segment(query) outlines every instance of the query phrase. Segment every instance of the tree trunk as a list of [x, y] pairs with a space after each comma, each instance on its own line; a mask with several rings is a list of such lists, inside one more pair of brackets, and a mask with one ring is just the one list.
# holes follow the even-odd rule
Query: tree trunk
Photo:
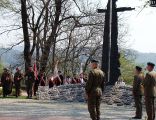
[[39, 42], [39, 38], [37, 39], [36, 48], [36, 62], [37, 70], [41, 69], [40, 68], [39, 66], [40, 56], [40, 51]]
[[[43, 49], [43, 53], [42, 53], [40, 66], [42, 71], [46, 71], [46, 69], [48, 62], [49, 57], [51, 48], [53, 46], [54, 48], [56, 44], [57, 30], [57, 29], [59, 25], [59, 20], [61, 13], [62, 1], [60, 0], [55, 0], [55, 8], [56, 6], [55, 16], [54, 23], [51, 24], [53, 24], [52, 27], [52, 32], [49, 38], [45, 43], [43, 47], [44, 47]], [[53, 53], [53, 61], [55, 58], [55, 49], [52, 50], [54, 50]], [[54, 70], [54, 68], [51, 69]]]
[[55, 40], [53, 43], [53, 47], [52, 60], [52, 70], [51, 68], [53, 74], [54, 71], [55, 65], [55, 57], [56, 45], [56, 37]]
[[30, 43], [28, 30], [27, 17], [28, 19], [26, 4], [26, 0], [21, 0], [21, 10], [22, 24], [23, 29], [24, 43], [24, 56], [25, 66], [25, 70], [27, 70], [29, 65], [31, 65], [31, 60], [30, 47]]

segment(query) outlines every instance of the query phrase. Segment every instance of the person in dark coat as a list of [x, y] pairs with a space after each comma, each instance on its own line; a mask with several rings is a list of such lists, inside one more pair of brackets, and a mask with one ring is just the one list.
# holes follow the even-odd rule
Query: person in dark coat
[[146, 111], [148, 118], [147, 120], [155, 120], [155, 105], [156, 89], [156, 72], [154, 70], [155, 64], [150, 62], [148, 63], [147, 64], [147, 69], [148, 73], [146, 73], [145, 78], [143, 83], [144, 87], [145, 102], [146, 110]]
[[34, 88], [34, 96], [36, 96], [36, 92], [38, 91], [38, 87], [41, 86], [45, 86], [46, 77], [45, 76], [43, 72], [40, 72], [37, 77], [35, 81]]
[[53, 78], [53, 82], [55, 86], [60, 86], [62, 81], [61, 80], [59, 76], [57, 76]]
[[54, 83], [52, 79], [53, 78], [50, 78], [48, 79], [49, 87], [50, 88], [54, 87]]
[[134, 119], [142, 119], [142, 94], [143, 96], [142, 84], [144, 79], [144, 75], [142, 73], [142, 68], [140, 66], [136, 66], [135, 70], [135, 74], [133, 84], [133, 95], [135, 103], [136, 109], [136, 113], [135, 117], [132, 118]]
[[20, 68], [16, 68], [16, 73], [14, 75], [14, 81], [16, 94], [16, 97], [20, 96], [21, 82], [23, 78], [23, 73], [22, 75], [21, 70], [18, 69]]
[[3, 97], [5, 97], [10, 94], [11, 94], [12, 90], [13, 83], [12, 78], [11, 72], [10, 74], [9, 71], [7, 68], [4, 68], [4, 72], [2, 74], [1, 78], [1, 82], [3, 90]]
[[32, 94], [35, 81], [35, 77], [34, 72], [32, 66], [29, 66], [29, 70], [27, 71], [25, 75], [26, 79], [26, 84], [27, 94], [28, 96], [27, 97], [28, 99], [32, 99]]
[[46, 78], [45, 73], [41, 72], [43, 73], [40, 73], [39, 77], [38, 75], [38, 78], [40, 82], [40, 84], [38, 85], [43, 86], [47, 85], [46, 84]]

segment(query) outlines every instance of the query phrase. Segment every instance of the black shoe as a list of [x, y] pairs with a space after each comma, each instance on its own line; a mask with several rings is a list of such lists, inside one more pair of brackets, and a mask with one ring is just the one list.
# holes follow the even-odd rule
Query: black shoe
[[132, 117], [132, 119], [142, 119], [142, 117]]

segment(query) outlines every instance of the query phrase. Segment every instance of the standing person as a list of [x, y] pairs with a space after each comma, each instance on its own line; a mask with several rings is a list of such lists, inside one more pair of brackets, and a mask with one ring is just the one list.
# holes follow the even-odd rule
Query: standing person
[[12, 81], [12, 76], [10, 72], [9, 74], [9, 70], [6, 68], [4, 68], [4, 72], [2, 74], [1, 78], [1, 82], [3, 90], [3, 97], [5, 97], [11, 93], [12, 91], [13, 82]]
[[142, 88], [142, 83], [144, 79], [144, 75], [142, 73], [142, 68], [138, 66], [136, 66], [135, 70], [135, 74], [133, 84], [133, 95], [135, 103], [136, 109], [136, 113], [135, 117], [132, 118], [134, 119], [142, 119], [142, 97], [143, 93]]
[[28, 70], [25, 75], [26, 79], [26, 84], [27, 94], [28, 96], [27, 97], [28, 99], [32, 99], [32, 93], [35, 80], [35, 77], [34, 72], [32, 66], [29, 66]]
[[70, 76], [67, 76], [64, 81], [64, 83], [65, 85], [70, 84], [71, 84], [71, 80]]
[[54, 87], [53, 77], [52, 79], [52, 77], [48, 79], [49, 87], [50, 88]]
[[36, 81], [35, 79], [34, 90], [34, 96], [36, 96], [36, 92], [38, 91], [38, 87], [41, 86], [45, 86], [46, 82], [45, 83], [46, 79], [44, 72], [40, 72], [38, 75]]
[[45, 86], [46, 84], [46, 76], [44, 72], [41, 72], [39, 76], [38, 76], [40, 83], [39, 85], [41, 86]]
[[14, 75], [14, 81], [16, 94], [16, 97], [20, 96], [21, 82], [23, 78], [23, 76], [21, 72], [22, 71], [18, 69], [20, 68], [16, 68], [16, 73]]
[[81, 73], [79, 79], [81, 84], [84, 84], [84, 77], [83, 73]]
[[155, 64], [154, 64], [150, 62], [148, 63], [147, 64], [147, 68], [146, 68], [148, 72], [146, 74], [144, 82], [143, 81], [144, 88], [145, 102], [146, 110], [148, 118], [147, 120], [155, 120], [155, 109], [154, 102], [156, 95], [156, 72], [154, 70]]
[[101, 70], [100, 69], [98, 63], [100, 63], [96, 60], [92, 60], [90, 65], [92, 70], [91, 70], [89, 74], [87, 83], [86, 84], [86, 88], [85, 86], [86, 93], [88, 100], [88, 108], [90, 115], [91, 119], [94, 120], [100, 120], [100, 108], [102, 93], [104, 91], [105, 77], [104, 72]]

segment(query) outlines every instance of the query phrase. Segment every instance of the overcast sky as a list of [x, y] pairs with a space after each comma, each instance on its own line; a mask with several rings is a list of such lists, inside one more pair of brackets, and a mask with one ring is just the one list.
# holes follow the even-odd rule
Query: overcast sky
[[[122, 15], [125, 19], [125, 23], [128, 25], [129, 29], [129, 35], [126, 39], [128, 46], [130, 46], [130, 48], [137, 50], [141, 52], [151, 52], [156, 53], [156, 8], [152, 8], [148, 7], [143, 10], [138, 16], [138, 14], [141, 9], [140, 7], [141, 7], [143, 2], [141, 2], [146, 0], [118, 0], [117, 4], [119, 8], [120, 7], [136, 7], [136, 10], [132, 12], [126, 12]], [[0, 38], [0, 45], [1, 45], [5, 46], [14, 42], [17, 41], [16, 36], [12, 37], [14, 36], [7, 35], [9, 36], [4, 36]], [[104, 9], [105, 8], [107, 0], [99, 0], [101, 3], [101, 7], [102, 5]], [[3, 25], [4, 21], [8, 20], [9, 18], [1, 18], [0, 23], [0, 25]], [[94, 0], [89, 0], [92, 1], [96, 1]], [[15, 32], [14, 34], [16, 34]]]
[[[131, 12], [124, 12], [125, 22], [126, 23], [128, 24], [129, 30], [129, 36], [127, 37], [127, 41], [129, 41], [127, 44], [133, 49], [137, 50], [141, 52], [151, 52], [156, 53], [156, 8], [154, 8], [148, 7], [143, 10], [140, 14], [137, 14], [141, 11], [142, 5], [143, 5], [145, 0], [118, 0], [118, 7], [127, 7], [125, 6], [131, 7], [135, 7], [136, 9], [135, 11]], [[101, 3], [103, 3], [107, 0], [100, 0], [104, 2]]]

